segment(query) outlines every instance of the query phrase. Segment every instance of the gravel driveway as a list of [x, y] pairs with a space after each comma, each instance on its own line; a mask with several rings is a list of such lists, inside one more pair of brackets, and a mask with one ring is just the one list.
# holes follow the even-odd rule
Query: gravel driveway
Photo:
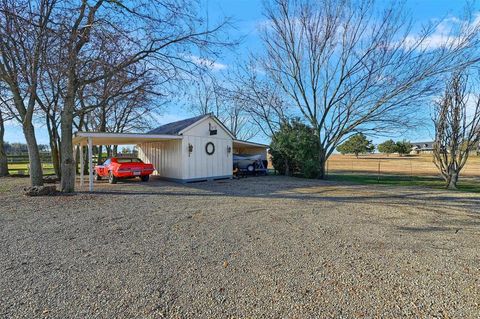
[[81, 193], [71, 196], [30, 198], [17, 195], [28, 179], [0, 178], [0, 318], [352, 318], [480, 318], [480, 195], [408, 188], [352, 185], [281, 177], [260, 177], [237, 180], [183, 185], [155, 180], [145, 183], [97, 184], [97, 194]]

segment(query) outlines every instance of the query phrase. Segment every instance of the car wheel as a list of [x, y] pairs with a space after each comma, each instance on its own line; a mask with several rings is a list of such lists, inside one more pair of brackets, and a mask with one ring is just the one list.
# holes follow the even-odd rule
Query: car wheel
[[94, 174], [94, 178], [96, 181], [100, 181], [101, 179], [101, 177], [95, 169]]
[[247, 166], [247, 170], [249, 173], [253, 173], [255, 170], [255, 168], [253, 164], [251, 164]]
[[112, 171], [110, 171], [109, 174], [109, 183], [111, 184], [115, 184], [117, 183], [117, 179], [114, 175]]
[[149, 175], [145, 175], [140, 177], [142, 182], [148, 182], [149, 180]]

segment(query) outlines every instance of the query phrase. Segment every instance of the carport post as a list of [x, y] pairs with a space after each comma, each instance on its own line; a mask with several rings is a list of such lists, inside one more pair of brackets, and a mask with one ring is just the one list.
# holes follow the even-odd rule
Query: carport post
[[84, 163], [83, 150], [83, 146], [81, 143], [79, 146], [80, 168], [80, 187], [83, 187], [84, 185]]
[[92, 192], [93, 192], [94, 187], [93, 186], [93, 146], [93, 142], [91, 137], [89, 137], [88, 140], [88, 148], [89, 166], [89, 191]]

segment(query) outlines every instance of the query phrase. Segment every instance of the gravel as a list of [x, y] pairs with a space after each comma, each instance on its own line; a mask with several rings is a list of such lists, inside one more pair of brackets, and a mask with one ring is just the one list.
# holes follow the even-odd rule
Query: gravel
[[81, 192], [71, 196], [29, 197], [19, 195], [28, 180], [19, 178], [0, 178], [0, 318], [352, 318], [480, 318], [480, 197], [475, 194], [428, 190], [417, 188], [354, 185], [280, 177], [259, 177], [184, 185], [156, 180], [147, 183], [129, 182], [112, 185], [102, 182], [98, 184], [96, 193]]

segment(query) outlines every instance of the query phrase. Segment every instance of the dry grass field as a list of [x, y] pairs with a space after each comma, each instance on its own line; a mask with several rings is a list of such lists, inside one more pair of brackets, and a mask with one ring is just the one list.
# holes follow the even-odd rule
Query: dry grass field
[[[435, 165], [431, 154], [413, 155], [405, 156], [401, 157], [397, 155], [392, 155], [388, 156], [381, 154], [372, 154], [359, 156], [358, 160], [354, 155], [345, 155], [335, 154], [330, 157], [327, 165], [329, 173], [362, 173], [389, 174], [419, 176], [438, 176], [438, 171]], [[480, 177], [480, 156], [471, 155], [461, 174], [462, 176], [475, 177]]]

